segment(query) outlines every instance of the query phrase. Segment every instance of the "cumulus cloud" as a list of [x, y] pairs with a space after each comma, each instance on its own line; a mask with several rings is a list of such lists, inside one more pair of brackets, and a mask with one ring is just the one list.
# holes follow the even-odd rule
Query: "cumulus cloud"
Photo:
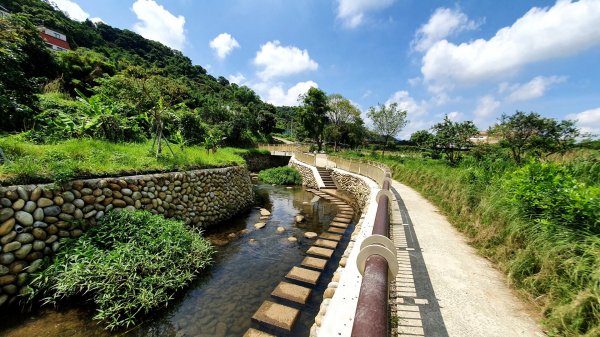
[[246, 79], [244, 75], [239, 72], [237, 74], [228, 76], [228, 80], [233, 83], [235, 83], [239, 85], [245, 81]]
[[580, 128], [583, 133], [590, 133], [597, 138], [600, 134], [600, 107], [593, 109], [587, 110], [579, 113], [567, 115], [567, 118], [577, 120], [577, 124]]
[[80, 7], [76, 2], [68, 0], [53, 0], [54, 4], [62, 11], [66, 13], [71, 19], [78, 21], [84, 21], [89, 18], [89, 14]]
[[133, 5], [132, 9], [139, 21], [134, 25], [133, 30], [148, 39], [158, 41], [174, 49], [182, 50], [186, 39], [184, 30], [185, 20], [185, 16], [175, 16], [161, 5], [152, 0], [136, 0]]
[[600, 26], [597, 21], [600, 16], [600, 0], [582, 0], [575, 2], [560, 0], [554, 6], [547, 8], [533, 8], [511, 26], [502, 28], [489, 40], [480, 39], [467, 43], [457, 45], [444, 40], [434, 43], [427, 51], [422, 60], [422, 73], [425, 81], [448, 87], [454, 84], [473, 84], [484, 80], [503, 77], [516, 72], [525, 65], [545, 60], [573, 55], [600, 43]]
[[270, 41], [261, 46], [254, 59], [254, 65], [264, 68], [258, 72], [258, 75], [264, 82], [273, 78], [287, 76], [307, 71], [313, 71], [318, 69], [318, 63], [311, 59], [307, 50], [301, 50], [294, 46], [282, 46], [278, 40]]
[[494, 116], [498, 107], [500, 106], [500, 102], [496, 100], [493, 96], [489, 95], [485, 95], [487, 96], [479, 97], [477, 105], [474, 114], [477, 120], [485, 120], [490, 118]]
[[479, 26], [479, 23], [468, 19], [467, 15], [456, 9], [455, 10], [447, 8], [438, 8], [430, 18], [428, 22], [420, 27], [416, 33], [412, 43], [411, 42], [413, 49], [419, 52], [423, 52], [427, 50], [435, 43], [444, 39], [449, 36], [456, 34], [463, 31], [474, 30]]
[[527, 83], [521, 84], [517, 84], [510, 86], [504, 83], [500, 85], [500, 92], [510, 91], [510, 93], [506, 99], [511, 102], [531, 100], [543, 96], [548, 87], [554, 84], [560, 83], [565, 81], [567, 77], [561, 76], [553, 76], [547, 77], [541, 76], [537, 76]]
[[254, 85], [253, 87], [261, 97], [269, 103], [278, 106], [296, 106], [300, 105], [299, 96], [306, 94], [311, 87], [318, 88], [318, 84], [311, 80], [303, 82], [300, 82], [291, 87], [286, 90], [282, 83], [275, 84], [261, 83]]
[[237, 40], [227, 33], [222, 33], [210, 41], [209, 45], [217, 54], [220, 59], [224, 59], [233, 49], [241, 47]]
[[421, 104], [417, 103], [413, 97], [411, 97], [408, 91], [401, 90], [396, 92], [387, 100], [385, 104], [388, 105], [392, 103], [397, 103], [399, 109], [407, 111], [409, 116], [414, 115], [423, 115], [427, 113], [425, 103], [422, 102]]
[[364, 22], [365, 15], [366, 13], [380, 10], [390, 6], [395, 0], [338, 0], [338, 18], [342, 20], [347, 27], [351, 28], [355, 28]]

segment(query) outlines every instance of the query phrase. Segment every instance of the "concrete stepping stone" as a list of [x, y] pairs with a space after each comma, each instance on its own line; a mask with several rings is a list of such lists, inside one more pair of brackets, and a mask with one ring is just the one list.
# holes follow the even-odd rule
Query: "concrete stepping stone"
[[304, 259], [301, 263], [301, 266], [316, 269], [323, 270], [329, 260], [317, 258], [307, 256]]
[[354, 212], [353, 211], [343, 210], [338, 213], [340, 215], [354, 216]]
[[313, 285], [316, 285], [321, 273], [320, 272], [294, 266], [288, 273], [285, 277], [294, 280], [302, 282]]
[[276, 337], [276, 336], [266, 333], [262, 331], [251, 328], [246, 331], [246, 333], [242, 336], [245, 337]]
[[285, 282], [280, 282], [278, 286], [275, 288], [271, 294], [272, 296], [302, 304], [305, 304], [311, 292], [311, 289], [301, 286]]
[[343, 228], [347, 228], [349, 224], [341, 222], [336, 222], [334, 221], [330, 223], [330, 226], [338, 227]]
[[331, 227], [331, 225], [328, 229], [328, 233], [329, 232], [336, 234], [343, 234], [345, 231], [345, 229], [337, 227]]
[[299, 310], [269, 301], [265, 301], [253, 316], [252, 319], [262, 323], [268, 324], [282, 329], [287, 331], [291, 331], [294, 324], [300, 314]]
[[331, 221], [336, 222], [350, 223], [351, 221], [351, 219], [346, 218], [342, 218], [338, 216], [337, 216]]
[[337, 213], [336, 217], [338, 217], [352, 219], [354, 214], [352, 213], [340, 212], [338, 213]]
[[334, 252], [334, 250], [325, 248], [312, 246], [312, 247], [307, 250], [307, 254], [312, 255], [328, 258], [330, 258]]
[[324, 247], [325, 248], [334, 249], [337, 247], [338, 243], [334, 241], [319, 239], [313, 244], [316, 246]]
[[323, 232], [322, 234], [321, 232], [320, 238], [326, 239], [328, 240], [339, 241], [342, 239], [342, 235], [329, 233], [327, 232]]

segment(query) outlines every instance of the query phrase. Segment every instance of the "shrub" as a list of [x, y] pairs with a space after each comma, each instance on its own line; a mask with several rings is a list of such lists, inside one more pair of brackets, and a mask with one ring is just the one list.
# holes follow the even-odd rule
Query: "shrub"
[[210, 264], [213, 248], [200, 234], [198, 230], [187, 228], [182, 222], [166, 219], [148, 212], [123, 212], [110, 212], [101, 219], [98, 226], [92, 228], [83, 236], [76, 240], [72, 239], [65, 241], [63, 247], [48, 267], [35, 275], [30, 285], [32, 298], [37, 295], [43, 295], [42, 303], [55, 303], [61, 299], [73, 296], [81, 296], [96, 304], [96, 313], [94, 318], [105, 322], [108, 330], [136, 324], [138, 317], [166, 304], [173, 299], [175, 292], [181, 289], [196, 277], [196, 273]]
[[264, 170], [258, 173], [259, 178], [266, 183], [272, 184], [285, 185], [298, 185], [302, 184], [302, 177], [298, 171], [294, 168], [285, 166], [287, 167], [281, 167]]

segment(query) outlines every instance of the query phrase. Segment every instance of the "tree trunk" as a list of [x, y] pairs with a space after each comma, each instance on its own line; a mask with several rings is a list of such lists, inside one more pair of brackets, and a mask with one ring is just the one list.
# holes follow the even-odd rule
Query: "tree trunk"
[[385, 156], [385, 149], [386, 151], [389, 136], [386, 136], [385, 139], [384, 146], [382, 152], [382, 158], [386, 157]]

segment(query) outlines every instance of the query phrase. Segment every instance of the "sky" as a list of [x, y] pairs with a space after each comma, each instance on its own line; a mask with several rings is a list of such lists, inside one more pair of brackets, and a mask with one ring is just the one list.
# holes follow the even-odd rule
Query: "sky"
[[266, 101], [275, 105], [299, 105], [298, 97], [314, 85], [329, 94], [338, 93], [349, 99], [362, 111], [368, 125], [366, 113], [370, 107], [395, 102], [408, 113], [409, 124], [400, 132], [398, 139], [407, 139], [414, 131], [428, 129], [447, 115], [455, 121], [471, 120], [482, 130], [488, 129], [503, 113], [512, 114], [516, 111], [536, 112], [546, 117], [577, 120], [582, 131], [600, 135], [600, 0], [582, 0], [578, 1], [472, 0], [452, 1], [432, 0], [135, 0], [53, 0], [55, 4], [75, 20], [102, 21], [117, 28], [128, 29], [180, 51], [215, 77], [222, 76], [233, 82], [250, 87]]

